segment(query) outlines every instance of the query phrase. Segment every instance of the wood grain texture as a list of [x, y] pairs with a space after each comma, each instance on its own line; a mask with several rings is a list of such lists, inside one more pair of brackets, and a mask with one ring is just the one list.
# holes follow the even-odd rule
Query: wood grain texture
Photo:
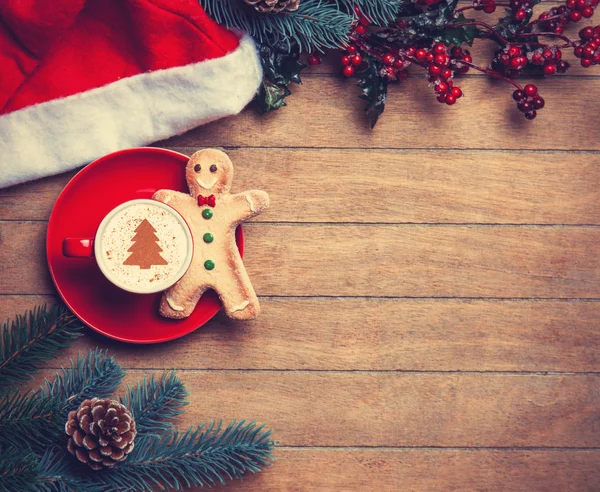
[[[595, 227], [502, 227], [351, 225], [294, 225], [250, 224], [245, 227], [247, 242], [245, 257], [249, 274], [259, 295], [294, 296], [494, 297], [600, 298], [600, 229]], [[46, 222], [0, 222], [0, 245], [4, 259], [0, 277], [0, 292], [8, 294], [43, 294], [54, 293], [45, 263], [43, 248]]]
[[[167, 146], [201, 147], [205, 146], [296, 147], [363, 148], [518, 149], [600, 150], [600, 140], [582, 115], [600, 113], [600, 98], [596, 97], [600, 89], [600, 78], [571, 78], [568, 85], [568, 93], [577, 95], [577, 104], [566, 104], [558, 94], [565, 90], [565, 82], [557, 78], [535, 79], [541, 94], [557, 96], [547, 97], [546, 106], [535, 121], [527, 121], [516, 108], [511, 88], [500, 82], [480, 77], [466, 77], [460, 82], [465, 96], [452, 108], [438, 103], [426, 79], [410, 79], [401, 86], [392, 86], [385, 111], [374, 130], [370, 132], [364, 112], [364, 102], [357, 97], [360, 92], [354, 82], [336, 77], [305, 77], [303, 85], [293, 88], [294, 94], [285, 110], [261, 116], [254, 111], [248, 110], [235, 117], [214, 122], [168, 141]], [[305, 131], [298, 131], [299, 124]], [[520, 83], [527, 83], [527, 79], [522, 79]]]
[[[261, 149], [228, 149], [235, 166], [234, 191], [253, 188], [268, 190], [272, 206], [254, 221], [261, 222], [447, 223], [600, 224], [600, 156], [586, 153], [572, 154], [567, 160], [563, 153], [502, 152], [388, 151]], [[0, 191], [0, 219], [21, 220], [47, 220], [53, 205], [61, 190], [74, 173], [63, 175]], [[175, 148], [189, 156], [196, 148]]]
[[[183, 427], [214, 419], [227, 421], [242, 418], [263, 423], [272, 428], [279, 443], [285, 446], [483, 447], [539, 447], [600, 448], [600, 429], [597, 410], [600, 403], [600, 375], [528, 375], [361, 372], [279, 371], [227, 371], [179, 370], [178, 374], [190, 392], [190, 404], [179, 421]], [[123, 394], [127, 383], [131, 384], [153, 371], [131, 369], [116, 394]], [[51, 371], [43, 371], [36, 382], [52, 376]]]
[[[68, 358], [97, 346], [108, 349], [127, 368], [160, 369], [173, 367], [173, 360], [180, 369], [359, 370], [412, 371], [535, 371], [600, 372], [599, 334], [600, 302], [512, 301], [374, 299], [262, 298], [262, 316], [248, 323], [232, 323], [222, 314], [194, 333], [177, 341], [143, 348], [111, 341], [90, 331], [48, 366], [57, 367], [68, 365]], [[51, 296], [0, 296], [0, 321], [41, 303], [54, 301]]]
[[249, 477], [242, 482], [228, 484], [226, 490], [249, 492], [352, 491], [393, 491], [414, 492], [433, 491], [456, 492], [506, 491], [515, 492], [597, 492], [600, 488], [600, 479], [597, 470], [600, 455], [598, 451], [554, 451], [482, 450], [478, 451], [448, 450], [332, 449], [288, 449], [276, 450], [277, 460], [273, 467], [262, 473]]

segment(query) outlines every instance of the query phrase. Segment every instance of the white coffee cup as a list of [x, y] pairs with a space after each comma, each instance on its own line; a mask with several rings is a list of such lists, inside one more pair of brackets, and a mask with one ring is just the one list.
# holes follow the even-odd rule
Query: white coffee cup
[[106, 278], [118, 287], [129, 292], [143, 294], [159, 292], [165, 290], [177, 282], [188, 271], [193, 255], [193, 240], [189, 227], [181, 215], [171, 207], [158, 201], [147, 199], [136, 199], [121, 204], [108, 213], [99, 225], [94, 238], [64, 238], [63, 243], [63, 255], [70, 257], [87, 257], [94, 256], [99, 268]]

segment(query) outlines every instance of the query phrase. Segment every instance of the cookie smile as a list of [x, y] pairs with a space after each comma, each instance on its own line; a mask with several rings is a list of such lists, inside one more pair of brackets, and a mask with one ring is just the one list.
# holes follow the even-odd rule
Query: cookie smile
[[217, 181], [217, 179], [215, 176], [209, 183], [205, 183], [198, 178], [197, 177], [196, 181], [202, 188], [207, 189], [207, 190], [212, 188]]

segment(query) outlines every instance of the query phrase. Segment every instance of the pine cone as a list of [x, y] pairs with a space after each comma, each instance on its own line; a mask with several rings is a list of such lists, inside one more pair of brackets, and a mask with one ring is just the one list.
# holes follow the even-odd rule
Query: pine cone
[[65, 427], [65, 433], [70, 436], [67, 447], [70, 453], [78, 458], [81, 462], [86, 463], [94, 470], [99, 470], [105, 467], [113, 467], [120, 461], [124, 460], [133, 449], [136, 430], [135, 420], [125, 406], [115, 400], [94, 398], [83, 401], [78, 409], [70, 412]]
[[300, 0], [244, 0], [245, 3], [254, 7], [258, 12], [263, 13], [269, 13], [276, 14], [282, 11], [296, 11], [299, 7]]

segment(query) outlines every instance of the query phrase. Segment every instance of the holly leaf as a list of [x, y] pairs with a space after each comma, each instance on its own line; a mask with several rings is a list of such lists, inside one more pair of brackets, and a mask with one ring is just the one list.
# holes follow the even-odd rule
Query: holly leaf
[[292, 94], [286, 84], [277, 84], [264, 79], [259, 89], [259, 93], [256, 99], [260, 112], [264, 113], [276, 110], [286, 105], [285, 98]]
[[369, 57], [367, 60], [368, 66], [360, 75], [358, 86], [362, 89], [363, 93], [359, 97], [367, 102], [366, 112], [367, 116], [370, 121], [370, 127], [373, 128], [377, 122], [379, 117], [384, 111], [387, 94], [388, 78], [382, 74], [383, 66], [379, 60]]
[[285, 98], [292, 94], [288, 86], [291, 83], [301, 84], [300, 71], [307, 66], [299, 60], [299, 50], [296, 45], [290, 48], [277, 45], [272, 45], [262, 44], [259, 50], [263, 71], [263, 81], [260, 87], [257, 101], [261, 114], [279, 109], [286, 105]]
[[264, 76], [273, 83], [286, 85], [292, 82], [294, 83], [301, 84], [300, 71], [307, 66], [299, 60], [299, 51], [297, 47], [293, 48], [291, 51], [285, 50], [277, 45], [271, 46], [263, 44], [260, 48], [260, 54]]
[[459, 46], [463, 43], [467, 43], [471, 47], [474, 40], [477, 36], [479, 32], [476, 26], [472, 25], [468, 26], [451, 27], [455, 24], [460, 24], [473, 22], [475, 19], [468, 19], [462, 13], [451, 22], [448, 23], [442, 33], [434, 37], [435, 41], [440, 41], [447, 45], [455, 45]]

